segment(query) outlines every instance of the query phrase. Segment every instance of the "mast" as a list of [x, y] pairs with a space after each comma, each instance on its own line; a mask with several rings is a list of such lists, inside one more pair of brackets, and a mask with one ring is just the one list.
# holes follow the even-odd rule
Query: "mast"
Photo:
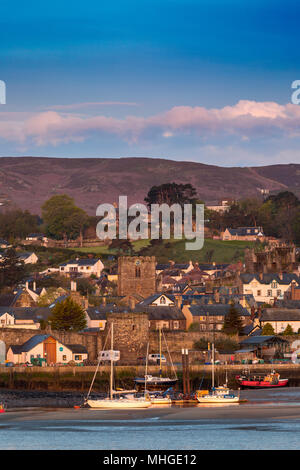
[[212, 388], [214, 388], [214, 367], [215, 357], [214, 342], [212, 345]]
[[110, 398], [112, 401], [113, 397], [113, 322], [111, 325], [111, 362], [110, 379]]
[[145, 375], [145, 386], [144, 395], [146, 395], [147, 387], [147, 381], [148, 365], [148, 361], [149, 347], [149, 343], [148, 341], [147, 346], [146, 360]]
[[159, 343], [160, 359], [160, 365], [159, 376], [162, 377], [162, 368], [161, 353], [161, 327], [159, 327]]

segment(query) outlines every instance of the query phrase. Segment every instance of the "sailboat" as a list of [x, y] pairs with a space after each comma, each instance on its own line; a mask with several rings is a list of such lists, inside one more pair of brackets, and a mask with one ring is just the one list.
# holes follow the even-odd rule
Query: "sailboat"
[[227, 385], [227, 369], [226, 372], [226, 382], [224, 386], [216, 387], [214, 385], [214, 371], [215, 357], [214, 342], [212, 345], [212, 385], [211, 392], [207, 394], [202, 395], [197, 393], [197, 398], [198, 402], [203, 403], [216, 403], [214, 404], [220, 403], [224, 404], [225, 403], [240, 403], [240, 397], [231, 392]]
[[[170, 359], [171, 364], [174, 374], [174, 378], [164, 377], [162, 375], [162, 340], [161, 342], [162, 336], [162, 330], [163, 329], [159, 328], [159, 349], [160, 365], [159, 376], [153, 376], [146, 373], [144, 377], [138, 377], [134, 379], [135, 385], [144, 385], [155, 386], [153, 387], [159, 386], [170, 387], [176, 384], [178, 380], [175, 368], [174, 367], [168, 347], [166, 342], [165, 335], [164, 338], [166, 344]], [[148, 354], [147, 356], [146, 362], [148, 359]]]
[[93, 400], [89, 398], [92, 388], [100, 363], [103, 354], [100, 354], [96, 370], [87, 396], [83, 404], [87, 404], [89, 407], [99, 409], [128, 409], [149, 408], [152, 404], [145, 392], [144, 397], [135, 397], [136, 390], [121, 390], [119, 391], [113, 390], [113, 324], [111, 324], [111, 340], [110, 363], [110, 392], [108, 398], [102, 399]]

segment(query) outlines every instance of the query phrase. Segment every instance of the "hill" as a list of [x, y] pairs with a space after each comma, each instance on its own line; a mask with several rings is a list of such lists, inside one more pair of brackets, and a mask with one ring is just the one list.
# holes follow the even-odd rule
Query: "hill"
[[118, 202], [118, 195], [127, 195], [129, 203], [142, 202], [151, 186], [169, 182], [190, 183], [197, 189], [198, 196], [207, 203], [212, 203], [224, 198], [240, 198], [260, 195], [259, 189], [267, 189], [271, 191], [292, 190], [300, 196], [300, 165], [296, 164], [278, 165], [259, 167], [221, 167], [186, 161], [182, 162], [155, 158], [65, 158], [22, 157], [0, 157], [0, 201], [2, 208], [14, 205], [40, 215], [43, 202], [53, 195], [65, 193], [73, 197], [78, 205], [87, 211], [90, 215], [94, 215], [98, 204], [105, 202]]

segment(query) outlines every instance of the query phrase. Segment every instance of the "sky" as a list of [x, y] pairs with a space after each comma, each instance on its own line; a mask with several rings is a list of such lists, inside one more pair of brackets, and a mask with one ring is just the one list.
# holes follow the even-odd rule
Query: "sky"
[[6, 104], [0, 104], [0, 156], [98, 157], [155, 157], [225, 166], [257, 166], [284, 163], [300, 163], [300, 104], [292, 104], [292, 83], [300, 78], [300, 53], [299, 2], [270, 0], [94, 0], [78, 1], [0, 0], [0, 79], [6, 83]]

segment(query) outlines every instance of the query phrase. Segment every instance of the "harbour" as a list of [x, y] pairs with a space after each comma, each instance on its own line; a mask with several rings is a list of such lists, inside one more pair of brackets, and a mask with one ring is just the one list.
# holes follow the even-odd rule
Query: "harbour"
[[78, 409], [53, 406], [47, 407], [41, 405], [36, 407], [30, 406], [30, 400], [23, 399], [23, 408], [12, 407], [0, 416], [0, 449], [37, 450], [48, 449], [51, 441], [51, 448], [57, 450], [82, 449], [91, 450], [112, 449], [110, 450], [135, 449], [156, 450], [163, 449], [233, 449], [299, 449], [300, 435], [300, 388], [289, 387], [281, 390], [243, 390], [240, 395], [249, 401], [243, 404], [215, 405], [207, 404], [189, 405], [172, 405], [154, 406], [145, 410], [93, 410], [85, 408]]

